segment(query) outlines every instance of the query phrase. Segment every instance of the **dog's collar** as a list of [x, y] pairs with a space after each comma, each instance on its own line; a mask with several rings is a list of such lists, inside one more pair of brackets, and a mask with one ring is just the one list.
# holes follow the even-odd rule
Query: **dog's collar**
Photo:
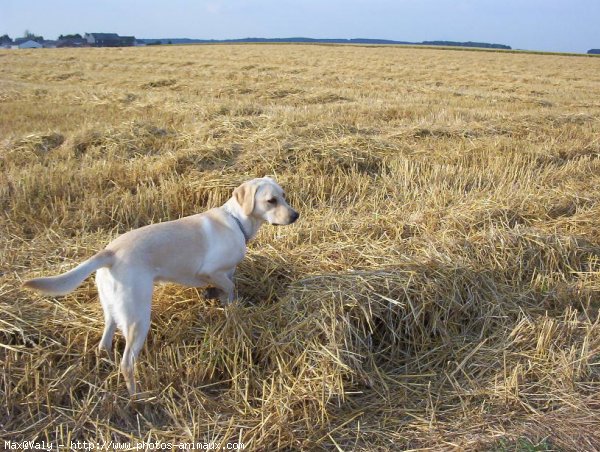
[[250, 241], [250, 237], [245, 230], [240, 220], [231, 212], [227, 206], [224, 206], [224, 211], [235, 221], [238, 226], [244, 237], [246, 245]]

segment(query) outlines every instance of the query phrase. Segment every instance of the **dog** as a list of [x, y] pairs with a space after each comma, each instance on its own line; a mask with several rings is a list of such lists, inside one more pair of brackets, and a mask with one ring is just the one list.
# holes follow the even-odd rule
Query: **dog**
[[96, 271], [96, 283], [105, 318], [105, 327], [99, 346], [100, 350], [110, 351], [115, 330], [119, 329], [125, 337], [126, 343], [121, 362], [121, 369], [130, 395], [136, 394], [134, 366], [149, 331], [153, 285], [162, 282], [171, 282], [190, 287], [202, 287], [211, 286], [217, 289], [222, 303], [228, 304], [234, 301], [234, 286], [233, 277], [236, 267], [245, 256], [247, 243], [254, 238], [261, 224], [286, 225], [294, 223], [300, 214], [287, 203], [283, 190], [272, 178], [264, 177], [247, 181], [234, 190], [232, 196], [223, 206], [176, 220], [144, 226], [121, 235], [92, 257], [66, 273], [52, 277], [35, 278], [24, 282], [24, 287], [55, 296], [65, 295], [76, 289], [92, 272]]

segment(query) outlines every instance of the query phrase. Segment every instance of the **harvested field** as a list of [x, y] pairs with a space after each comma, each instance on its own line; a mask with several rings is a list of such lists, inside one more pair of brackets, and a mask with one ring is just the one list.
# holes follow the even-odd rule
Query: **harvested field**
[[[0, 440], [36, 440], [68, 445], [70, 441], [163, 442], [241, 442], [250, 450], [600, 450], [600, 58], [394, 47], [279, 45], [208, 45], [102, 49], [0, 50], [0, 363]], [[131, 402], [117, 366], [125, 342], [118, 335], [112, 359], [95, 352], [103, 329], [102, 309], [91, 277], [76, 292], [61, 298], [43, 297], [20, 288], [22, 279], [66, 271], [126, 230], [195, 213], [222, 204], [242, 180], [265, 175], [275, 176], [302, 217], [293, 227], [262, 229], [236, 273], [238, 303], [225, 309], [203, 298], [201, 290], [170, 285], [155, 288], [152, 328], [136, 369], [142, 398]]]

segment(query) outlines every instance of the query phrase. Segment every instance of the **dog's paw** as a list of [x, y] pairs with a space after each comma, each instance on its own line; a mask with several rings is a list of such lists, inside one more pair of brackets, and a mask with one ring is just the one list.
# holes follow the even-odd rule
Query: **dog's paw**
[[204, 298], [208, 300], [220, 300], [221, 295], [222, 291], [217, 288], [213, 287], [209, 287], [205, 289], [204, 294]]

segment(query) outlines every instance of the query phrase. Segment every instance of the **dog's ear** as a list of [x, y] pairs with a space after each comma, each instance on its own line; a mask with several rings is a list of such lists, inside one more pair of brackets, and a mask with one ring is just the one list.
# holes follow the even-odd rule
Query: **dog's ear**
[[256, 191], [257, 191], [258, 184], [251, 182], [245, 182], [234, 190], [233, 195], [236, 200], [241, 207], [245, 215], [249, 216], [252, 212], [254, 208]]

